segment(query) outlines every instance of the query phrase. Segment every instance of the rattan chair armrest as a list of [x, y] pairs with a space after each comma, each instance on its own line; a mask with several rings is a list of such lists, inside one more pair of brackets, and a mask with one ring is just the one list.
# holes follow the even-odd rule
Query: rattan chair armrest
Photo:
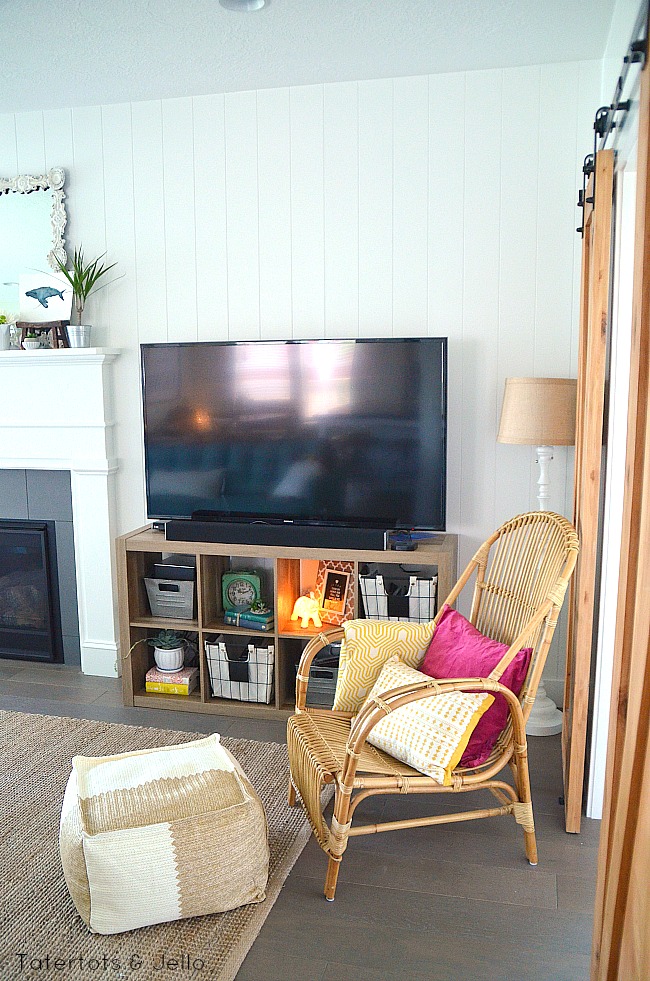
[[296, 678], [296, 690], [295, 705], [296, 711], [302, 711], [305, 706], [310, 666], [316, 654], [326, 646], [343, 638], [344, 634], [343, 628], [337, 627], [322, 631], [311, 639], [303, 651], [298, 667]]

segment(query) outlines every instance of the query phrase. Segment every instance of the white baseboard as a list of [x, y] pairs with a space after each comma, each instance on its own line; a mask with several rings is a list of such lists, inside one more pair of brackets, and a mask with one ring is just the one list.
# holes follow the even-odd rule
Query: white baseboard
[[81, 667], [84, 674], [95, 676], [116, 678], [120, 676], [119, 650], [116, 644], [97, 641], [90, 641], [81, 643]]

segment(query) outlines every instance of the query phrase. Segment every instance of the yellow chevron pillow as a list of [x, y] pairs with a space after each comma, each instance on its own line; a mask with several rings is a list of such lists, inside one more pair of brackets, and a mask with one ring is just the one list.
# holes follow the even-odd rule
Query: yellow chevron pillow
[[[494, 700], [492, 695], [484, 693], [449, 692], [413, 702], [392, 711], [375, 725], [367, 737], [367, 742], [386, 752], [432, 778], [442, 785], [449, 786], [452, 781], [452, 772], [458, 763], [477, 724]], [[374, 697], [401, 686], [433, 681], [430, 677], [404, 664], [398, 656], [393, 656], [385, 664], [365, 704]]]
[[344, 633], [333, 710], [357, 712], [376, 681], [385, 662], [394, 655], [398, 655], [404, 663], [413, 668], [420, 666], [433, 635], [433, 622], [421, 623], [411, 623], [365, 619], [347, 621], [343, 625]]

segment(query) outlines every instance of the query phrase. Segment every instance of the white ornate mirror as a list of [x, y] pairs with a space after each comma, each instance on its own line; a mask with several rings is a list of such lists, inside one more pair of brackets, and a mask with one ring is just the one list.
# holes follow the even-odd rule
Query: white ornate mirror
[[40, 176], [23, 175], [13, 178], [0, 178], [0, 309], [17, 314], [19, 303], [19, 275], [31, 272], [43, 272], [49, 267], [54, 270], [58, 269], [54, 257], [66, 261], [63, 236], [67, 220], [64, 202], [64, 189], [65, 174], [62, 168], [53, 168], [47, 174]]

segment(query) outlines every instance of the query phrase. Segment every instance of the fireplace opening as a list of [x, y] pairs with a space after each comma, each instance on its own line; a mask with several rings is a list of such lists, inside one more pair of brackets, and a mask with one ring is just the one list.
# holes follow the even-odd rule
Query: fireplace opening
[[0, 657], [5, 658], [45, 661], [62, 661], [62, 639], [58, 592], [55, 531], [54, 521], [0, 520]]

